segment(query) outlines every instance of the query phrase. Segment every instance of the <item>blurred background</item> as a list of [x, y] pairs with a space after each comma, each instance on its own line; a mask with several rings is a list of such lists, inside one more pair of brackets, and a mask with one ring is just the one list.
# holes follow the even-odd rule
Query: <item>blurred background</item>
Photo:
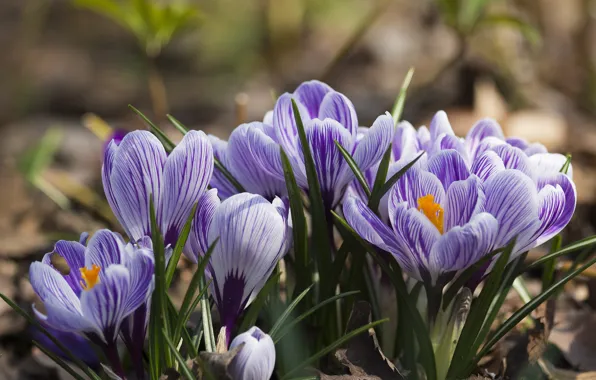
[[[180, 136], [164, 121], [170, 113], [186, 125], [225, 138], [240, 122], [258, 120], [273, 106], [274, 95], [293, 90], [302, 80], [321, 79], [353, 100], [362, 125], [370, 125], [377, 115], [390, 110], [409, 67], [415, 67], [403, 117], [417, 126], [428, 122], [436, 110], [445, 109], [457, 133], [463, 135], [480, 117], [494, 117], [509, 134], [544, 143], [550, 151], [573, 154], [574, 178], [578, 187], [578, 211], [567, 238], [577, 239], [594, 233], [596, 180], [596, 0], [224, 0], [4, 0], [0, 2], [0, 138], [0, 291], [27, 307], [34, 298], [26, 277], [29, 263], [50, 250], [56, 239], [77, 239], [79, 233], [104, 227], [117, 228], [103, 198], [100, 179], [101, 158], [106, 134], [105, 123], [125, 131], [146, 127], [128, 105], [133, 105], [179, 140]], [[560, 335], [558, 344], [567, 367], [581, 371], [596, 370], [596, 318], [591, 310], [596, 306], [596, 288], [590, 277], [568, 289], [581, 322], [571, 322], [576, 329]], [[25, 324], [5, 303], [0, 303], [0, 379], [52, 378], [45, 361], [33, 352], [24, 334]]]

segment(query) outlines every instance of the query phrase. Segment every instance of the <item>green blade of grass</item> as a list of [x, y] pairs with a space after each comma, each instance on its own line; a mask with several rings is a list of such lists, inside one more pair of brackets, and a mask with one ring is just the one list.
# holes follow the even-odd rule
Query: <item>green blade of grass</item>
[[194, 204], [194, 205], [185, 224], [182, 229], [171, 257], [168, 263], [165, 273], [165, 287], [167, 290], [170, 286], [178, 263], [185, 245], [189, 236], [191, 229], [192, 224], [198, 204], [198, 202]]
[[523, 271], [527, 271], [536, 268], [546, 262], [559, 257], [576, 251], [590, 246], [596, 244], [596, 235], [594, 235], [583, 239], [569, 245], [557, 251], [548, 254], [544, 256], [532, 263], [527, 266]]
[[402, 86], [398, 95], [395, 102], [391, 112], [394, 124], [398, 123], [402, 115], [405, 103], [408, 88], [411, 82], [414, 73], [414, 69], [412, 66], [408, 71], [403, 81]]
[[172, 151], [175, 147], [175, 145], [159, 127], [155, 124], [146, 116], [143, 113], [133, 106], [129, 104], [129, 108], [134, 112], [149, 126], [150, 130], [160, 141], [163, 145], [165, 149], [168, 153]]
[[339, 347], [354, 337], [378, 325], [390, 320], [387, 318], [382, 320], [376, 321], [370, 323], [353, 330], [343, 336], [334, 342], [313, 355], [305, 360], [297, 366], [291, 370], [286, 373], [282, 378], [282, 380], [289, 379], [291, 375], [293, 375], [301, 370], [311, 363], [312, 363], [321, 358], [325, 355]]
[[284, 150], [280, 146], [280, 154], [290, 205], [293, 229], [293, 245], [296, 271], [296, 286], [294, 292], [300, 292], [306, 289], [311, 278], [308, 250], [308, 230], [300, 188], [298, 186], [289, 160]]
[[82, 376], [72, 369], [66, 362], [56, 355], [47, 349], [45, 347], [35, 340], [32, 340], [32, 344], [42, 351], [46, 355], [53, 361], [61, 367], [72, 376], [75, 380], [86, 380]]
[[195, 378], [186, 364], [185, 360], [183, 359], [174, 343], [170, 339], [168, 335], [168, 331], [162, 330], [162, 335], [164, 340], [169, 347], [171, 352], [178, 363], [179, 364], [178, 369], [183, 376], [188, 380], [194, 380]]
[[307, 317], [326, 305], [333, 302], [346, 297], [360, 293], [359, 291], [351, 291], [339, 294], [325, 300], [314, 306], [290, 322], [279, 332], [274, 340], [274, 344], [278, 342], [296, 325]]
[[184, 135], [186, 135], [187, 134], [189, 130], [179, 121], [171, 115], [169, 114], [165, 116], [167, 117], [167, 119], [171, 122], [174, 127]]
[[352, 171], [368, 197], [370, 198], [371, 192], [364, 176], [351, 154], [336, 141], [334, 141], [335, 145], [339, 150], [345, 160]]
[[288, 318], [299, 303], [307, 294], [312, 288], [315, 284], [312, 284], [295, 298], [292, 302], [284, 311], [280, 316], [270, 331], [269, 334], [274, 341], [275, 341], [277, 337], [277, 333], [281, 328], [286, 319]]
[[[377, 199], [381, 200], [380, 192], [387, 178], [388, 169], [391, 161], [392, 153], [392, 144], [390, 144], [388, 148], [385, 152], [380, 162], [371, 192], [371, 196], [369, 198], [369, 207], [372, 205], [370, 201], [371, 198]], [[375, 208], [370, 208], [376, 213], [378, 213], [378, 203]]]

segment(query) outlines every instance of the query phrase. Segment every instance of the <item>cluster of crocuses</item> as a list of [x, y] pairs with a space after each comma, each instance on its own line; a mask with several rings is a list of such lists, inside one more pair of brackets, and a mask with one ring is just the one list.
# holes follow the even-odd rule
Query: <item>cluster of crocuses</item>
[[[257, 296], [279, 261], [292, 247], [292, 228], [280, 147], [285, 151], [299, 187], [308, 194], [309, 187], [304, 152], [292, 103], [296, 105], [312, 155], [325, 209], [341, 211], [352, 228], [365, 240], [392, 255], [411, 278], [440, 289], [460, 272], [516, 237], [514, 254], [522, 253], [559, 233], [570, 220], [577, 200], [570, 167], [566, 174], [560, 172], [566, 160], [563, 155], [549, 154], [543, 146], [505, 138], [497, 122], [481, 119], [463, 139], [455, 136], [444, 111], [436, 114], [429, 127], [416, 130], [405, 121], [396, 125], [390, 114], [379, 115], [370, 128], [360, 126], [354, 106], [346, 96], [315, 80], [301, 84], [294, 93], [283, 94], [262, 122], [243, 123], [234, 130], [227, 142], [197, 131], [190, 131], [169, 154], [159, 140], [148, 131], [134, 131], [106, 147], [102, 175], [105, 196], [129, 239], [107, 230], [98, 231], [88, 240], [84, 234], [79, 242], [58, 241], [53, 251], [30, 267], [31, 283], [44, 304], [45, 313], [36, 311], [38, 318], [53, 329], [79, 334], [105, 350], [114, 372], [124, 377], [116, 347], [120, 337], [134, 360], [141, 365], [154, 279], [150, 201], [154, 206], [157, 222], [168, 253], [175, 246], [195, 204], [191, 233], [183, 253], [195, 263], [213, 246], [205, 274], [211, 281], [211, 294], [217, 307], [228, 348], [245, 343], [230, 368], [234, 379], [269, 379], [275, 367], [274, 341], [256, 327], [232, 339], [244, 309]], [[422, 152], [426, 154], [400, 178], [382, 200], [378, 211], [367, 207], [367, 196], [336, 144], [349, 152], [371, 186], [384, 152], [392, 145], [392, 160], [387, 177], [400, 170]], [[65, 268], [57, 266], [51, 257], [58, 254], [67, 264]], [[229, 173], [214, 170], [214, 156]]]

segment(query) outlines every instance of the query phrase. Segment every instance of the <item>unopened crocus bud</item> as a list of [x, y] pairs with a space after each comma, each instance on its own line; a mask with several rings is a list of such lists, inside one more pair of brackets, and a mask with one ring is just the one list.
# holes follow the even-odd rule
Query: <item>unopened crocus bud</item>
[[257, 327], [253, 327], [244, 333], [240, 334], [234, 339], [230, 345], [230, 350], [242, 344], [244, 344], [228, 368], [230, 374], [233, 380], [267, 380], [271, 378], [275, 364], [275, 349], [273, 341], [270, 336], [266, 334]]

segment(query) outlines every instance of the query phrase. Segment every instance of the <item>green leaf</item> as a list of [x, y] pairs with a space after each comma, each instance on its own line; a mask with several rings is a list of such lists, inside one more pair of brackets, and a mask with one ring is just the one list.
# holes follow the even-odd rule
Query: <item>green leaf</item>
[[[554, 281], [554, 277], [556, 265], [556, 259], [553, 258], [549, 261], [545, 263], [542, 276], [542, 291], [544, 291], [551, 286]], [[562, 238], [560, 234], [552, 239], [550, 251], [552, 253], [560, 250], [562, 243]]]
[[460, 6], [458, 14], [458, 26], [460, 31], [466, 33], [470, 33], [478, 21], [481, 15], [485, 10], [486, 7], [491, 0], [468, 0], [466, 1], [460, 2]]
[[101, 380], [101, 378], [79, 358], [57, 339], [43, 326], [34, 318], [28, 314], [28, 313], [2, 293], [0, 293], [0, 298], [6, 302], [13, 310], [27, 320], [27, 322], [34, 326], [50, 339], [63, 353], [67, 355], [72, 362], [74, 364], [84, 372], [90, 378], [96, 380]]
[[53, 162], [53, 159], [60, 146], [63, 136], [63, 130], [54, 127], [47, 130], [39, 142], [33, 147], [27, 150], [26, 152], [19, 160], [18, 166], [21, 172], [29, 181], [33, 181], [37, 177]]
[[263, 308], [266, 302], [269, 295], [275, 287], [281, 275], [281, 271], [272, 275], [265, 284], [255, 299], [251, 304], [243, 319], [239, 331], [247, 331], [251, 327], [255, 325], [260, 312]]
[[129, 104], [129, 108], [133, 110], [150, 128], [150, 130], [160, 141], [163, 145], [165, 149], [168, 153], [172, 151], [175, 147], [175, 145], [159, 127], [155, 124], [147, 117], [143, 113], [133, 106]]
[[[425, 323], [417, 309], [415, 304], [409, 295], [407, 288], [400, 270], [396, 274], [396, 271], [390, 269], [385, 260], [379, 257], [375, 248], [359, 236], [344, 219], [337, 214], [332, 212], [336, 222], [345, 230], [348, 231], [363, 248], [370, 253], [374, 260], [389, 277], [396, 291], [399, 304], [403, 306], [404, 315], [408, 318], [403, 318], [410, 324], [418, 342], [420, 353], [419, 357], [424, 368], [428, 380], [436, 380], [436, 366], [433, 348], [427, 328]], [[395, 267], [400, 268], [392, 255], [387, 255], [392, 261]]]
[[[305, 163], [305, 167], [309, 188], [310, 209], [312, 220], [312, 244], [315, 251], [315, 257], [318, 262], [318, 273], [328, 273], [331, 269], [331, 256], [332, 248], [329, 233], [330, 229], [328, 224], [327, 215], [317, 174], [309, 142], [308, 142], [302, 120], [298, 108], [294, 99], [292, 99], [293, 114], [296, 121], [297, 128]], [[326, 276], [320, 276], [321, 281], [320, 288], [322, 293], [333, 291], [327, 285], [327, 280]]]
[[325, 355], [331, 352], [345, 343], [354, 337], [378, 325], [390, 320], [387, 318], [382, 320], [372, 322], [368, 324], [353, 330], [343, 336], [328, 346], [324, 348], [310, 357], [305, 360], [296, 367], [286, 373], [282, 378], [282, 380], [289, 379], [291, 375], [293, 375], [301, 370], [310, 364], [321, 358]]
[[168, 331], [162, 330], [163, 338], [169, 347], [171, 352], [178, 363], [178, 369], [183, 376], [188, 380], [195, 380], [195, 378], [186, 364], [185, 360], [184, 360], [178, 351], [177, 347], [175, 345], [170, 339], [168, 335]]
[[300, 302], [307, 294], [312, 288], [315, 284], [312, 284], [294, 299], [292, 302], [284, 311], [279, 317], [274, 325], [270, 330], [269, 334], [274, 341], [277, 339], [277, 333], [281, 328], [281, 327], [289, 316], [290, 316], [292, 312]]
[[354, 160], [350, 153], [346, 150], [336, 141], [334, 141], [335, 145], [339, 150], [345, 160], [359, 182], [368, 197], [370, 197], [371, 193], [367, 182], [363, 174], [357, 164]]
[[360, 293], [359, 291], [350, 291], [348, 292], [342, 293], [329, 298], [314, 306], [290, 322], [279, 332], [274, 340], [274, 344], [278, 342], [296, 325], [303, 320], [324, 306], [328, 304], [336, 301], [340, 299]]
[[541, 304], [545, 302], [570, 280], [574, 278], [596, 263], [596, 256], [586, 263], [572, 272], [562, 278], [550, 287], [544, 292], [535, 297], [518, 310], [498, 328], [495, 331], [490, 337], [487, 342], [475, 357], [472, 363], [474, 365], [484, 356], [488, 353], [495, 344], [513, 328]]
[[171, 122], [174, 127], [184, 135], [186, 135], [187, 134], [189, 130], [179, 121], [171, 115], [169, 114], [166, 115], [166, 116], [169, 121]]
[[82, 376], [75, 371], [62, 359], [47, 349], [45, 347], [35, 340], [32, 340], [32, 344], [42, 351], [45, 354], [53, 361], [61, 367], [72, 376], [75, 380], [86, 380]]
[[311, 278], [310, 267], [308, 252], [308, 229], [306, 219], [304, 213], [304, 208], [300, 189], [297, 184], [290, 162], [284, 150], [280, 146], [280, 154], [290, 205], [293, 229], [293, 246], [295, 261], [296, 287], [294, 292], [300, 292], [306, 289]]
[[449, 379], [457, 379], [461, 378], [461, 371], [462, 367], [467, 365], [476, 352], [473, 350], [474, 344], [483, 325], [491, 304], [501, 285], [501, 278], [508, 262], [515, 244], [515, 238], [506, 247], [501, 255], [497, 260], [486, 280], [479, 296], [471, 305], [471, 309], [461, 333], [460, 338], [455, 349], [447, 377]]
[[541, 43], [541, 36], [538, 30], [533, 26], [515, 16], [503, 14], [493, 14], [483, 17], [479, 22], [479, 26], [504, 26], [516, 29], [534, 46], [539, 46]]
[[369, 200], [368, 205], [372, 210], [377, 210], [381, 199], [401, 177], [426, 153], [422, 151], [418, 156], [402, 168], [384, 183], [380, 189], [378, 193], [373, 194]]
[[566, 174], [567, 174], [571, 164], [572, 156], [571, 154], [567, 154], [566, 156], [566, 160], [564, 164], [560, 170], [561, 173]]
[[171, 257], [168, 263], [165, 274], [165, 287], [167, 290], [170, 286], [176, 270], [176, 268], [188, 238], [191, 230], [192, 224], [198, 204], [198, 202], [193, 206], [185, 224], [182, 229]]
[[[378, 204], [382, 196], [380, 194], [382, 188], [387, 178], [388, 169], [391, 161], [392, 153], [392, 144], [390, 144], [388, 148], [385, 152], [380, 162], [374, 182], [373, 189], [372, 189], [368, 204], [375, 213], [378, 213]], [[370, 199], [374, 199], [379, 201], [376, 201], [376, 205], [370, 202]]]
[[527, 266], [523, 271], [527, 271], [536, 268], [546, 262], [559, 257], [579, 250], [596, 244], [596, 235], [594, 235], [583, 239], [569, 245], [555, 252], [550, 253], [544, 256], [532, 263]]
[[[205, 294], [200, 301], [201, 305], [202, 318], [203, 328], [205, 343], [205, 350], [208, 352], [216, 352], [216, 340], [214, 332], [213, 327], [211, 312], [211, 306], [208, 299], [207, 295]], [[205, 283], [200, 285], [205, 286]]]
[[411, 82], [414, 73], [414, 69], [412, 66], [408, 71], [403, 81], [402, 86], [392, 109], [392, 117], [395, 125], [398, 123], [402, 115], [406, 98], [408, 88]]

